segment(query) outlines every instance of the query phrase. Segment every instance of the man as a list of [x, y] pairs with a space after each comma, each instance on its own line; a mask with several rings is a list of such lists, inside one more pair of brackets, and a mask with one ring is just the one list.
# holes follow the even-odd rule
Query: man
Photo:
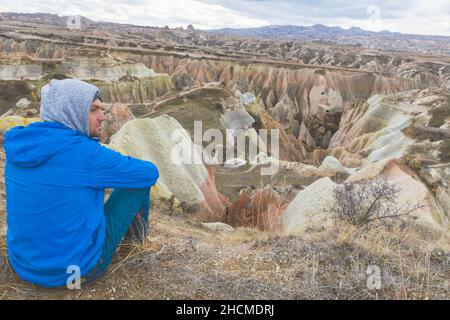
[[[153, 163], [122, 155], [103, 146], [98, 142], [102, 123], [105, 119], [98, 87], [79, 80], [68, 79], [52, 81], [41, 89], [41, 118], [44, 122], [33, 123], [25, 127], [16, 127], [6, 132], [4, 146], [6, 153], [5, 177], [7, 210], [7, 242], [10, 262], [15, 271], [23, 280], [47, 287], [65, 286], [72, 271], [78, 269], [84, 281], [90, 282], [104, 274], [116, 249], [128, 231], [130, 235], [134, 234], [139, 241], [146, 238], [149, 203], [149, 190], [159, 177], [158, 169]], [[106, 204], [104, 206], [104, 188], [115, 188]]]

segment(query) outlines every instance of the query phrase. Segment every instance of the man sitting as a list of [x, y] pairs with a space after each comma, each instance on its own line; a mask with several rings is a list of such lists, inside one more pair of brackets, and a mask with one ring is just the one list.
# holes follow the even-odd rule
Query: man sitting
[[[53, 80], [41, 89], [41, 119], [45, 121], [13, 128], [5, 133], [4, 147], [6, 154], [5, 176], [7, 216], [7, 244], [11, 265], [21, 279], [46, 287], [65, 286], [75, 265], [85, 281], [91, 282], [106, 272], [115, 251], [126, 234], [133, 234], [141, 241], [146, 238], [150, 203], [149, 192], [159, 177], [158, 169], [153, 163], [126, 156], [102, 146], [98, 140], [105, 117], [98, 88], [91, 84], [78, 80], [68, 79], [64, 80]], [[115, 188], [108, 200], [104, 205], [104, 188]]]

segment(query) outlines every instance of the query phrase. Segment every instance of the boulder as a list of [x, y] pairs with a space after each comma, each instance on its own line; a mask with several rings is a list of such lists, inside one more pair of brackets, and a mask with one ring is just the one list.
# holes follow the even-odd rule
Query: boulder
[[16, 103], [16, 107], [19, 108], [24, 108], [28, 107], [31, 103], [32, 102], [27, 99], [27, 98], [23, 98], [21, 99]]
[[236, 91], [236, 94], [239, 98], [241, 107], [243, 107], [252, 104], [256, 102], [256, 98], [254, 94], [250, 92], [245, 92], [243, 95], [240, 91]]
[[282, 226], [284, 233], [291, 234], [297, 234], [302, 232], [309, 228], [326, 228], [332, 225], [332, 218], [331, 214], [328, 210], [333, 206], [334, 202], [333, 190], [335, 189], [336, 185], [330, 178], [325, 177], [316, 181], [298, 193], [298, 194], [283, 213], [282, 216]]
[[327, 156], [323, 161], [319, 168], [321, 170], [327, 173], [334, 174], [332, 175], [339, 174], [348, 174], [352, 173], [356, 171], [356, 169], [352, 168], [347, 168], [342, 165], [339, 161], [339, 160], [332, 156]]
[[224, 166], [230, 168], [237, 168], [243, 166], [244, 166], [248, 163], [247, 162], [245, 159], [237, 158], [234, 158], [227, 160], [224, 162]]
[[203, 163], [199, 149], [195, 147], [189, 135], [175, 119], [166, 115], [155, 118], [134, 119], [125, 123], [119, 131], [111, 137], [110, 147], [124, 154], [155, 163], [159, 169], [160, 175], [154, 195], [158, 198], [169, 199], [186, 212], [203, 212], [207, 211], [211, 214], [222, 215], [225, 208], [223, 204], [227, 201], [218, 193], [207, 169]]

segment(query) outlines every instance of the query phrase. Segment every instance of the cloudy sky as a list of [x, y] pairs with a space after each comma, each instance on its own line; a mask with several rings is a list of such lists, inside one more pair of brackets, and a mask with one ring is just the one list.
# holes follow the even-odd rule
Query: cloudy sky
[[255, 27], [267, 25], [310, 25], [318, 23], [346, 28], [353, 26], [375, 31], [387, 30], [405, 33], [442, 35], [450, 36], [450, 0], [415, 0], [406, 2], [390, 0], [347, 1], [341, 0], [308, 0], [304, 1], [288, 0], [128, 0], [90, 0], [83, 3], [64, 0], [0, 0], [0, 12], [12, 11], [17, 12], [46, 12], [61, 15], [73, 15], [80, 14], [93, 20], [97, 20], [153, 26], [161, 26], [168, 25], [172, 27], [183, 26], [190, 24], [199, 29], [207, 29], [227, 27]]

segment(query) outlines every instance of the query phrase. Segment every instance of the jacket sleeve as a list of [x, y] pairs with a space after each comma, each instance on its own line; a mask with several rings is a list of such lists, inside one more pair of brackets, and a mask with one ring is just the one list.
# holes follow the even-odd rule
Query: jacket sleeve
[[125, 156], [117, 152], [98, 144], [94, 151], [93, 155], [91, 171], [91, 186], [95, 188], [129, 188], [131, 189], [146, 188], [150, 187], [155, 184], [159, 176], [159, 172], [157, 166], [151, 162], [138, 159], [129, 156]]

